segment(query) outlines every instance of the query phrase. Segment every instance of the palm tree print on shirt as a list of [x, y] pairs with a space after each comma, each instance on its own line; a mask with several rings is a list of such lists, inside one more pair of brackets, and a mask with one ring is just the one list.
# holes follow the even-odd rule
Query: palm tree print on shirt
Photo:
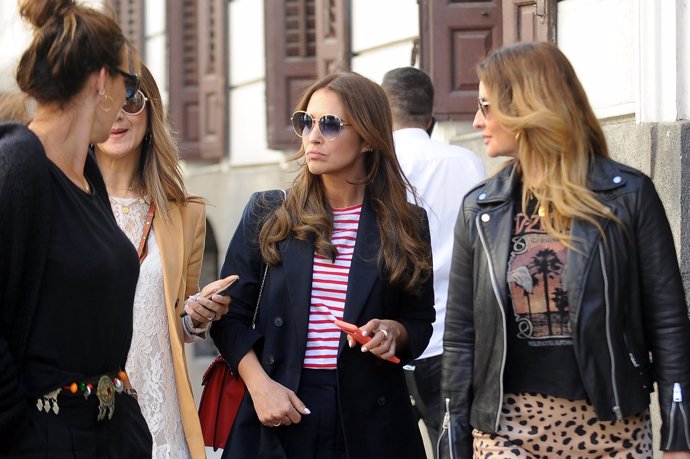
[[512, 298], [514, 317], [518, 326], [518, 338], [533, 340], [549, 340], [570, 339], [569, 312], [567, 293], [561, 280], [565, 271], [567, 258], [567, 248], [557, 240], [541, 230], [538, 215], [526, 217], [519, 213], [516, 217], [515, 233], [512, 241], [511, 254], [507, 279]]

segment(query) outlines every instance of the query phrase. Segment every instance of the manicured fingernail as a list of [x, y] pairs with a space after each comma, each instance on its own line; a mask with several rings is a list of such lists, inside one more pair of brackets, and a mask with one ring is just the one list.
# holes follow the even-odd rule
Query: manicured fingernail
[[368, 334], [369, 333], [365, 330], [366, 331], [362, 331], [362, 335], [364, 336], [367, 336]]
[[303, 411], [306, 414], [311, 414], [311, 411], [307, 408], [305, 407]]
[[369, 350], [364, 346], [361, 347], [361, 352], [366, 352]]

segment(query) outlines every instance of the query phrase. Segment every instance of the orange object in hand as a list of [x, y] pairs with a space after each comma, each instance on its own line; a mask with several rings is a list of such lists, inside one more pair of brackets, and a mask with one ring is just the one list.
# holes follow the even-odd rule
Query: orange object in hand
[[[340, 320], [336, 319], [334, 322], [336, 326], [337, 326], [346, 333], [354, 338], [360, 345], [364, 345], [368, 343], [372, 338], [368, 336], [363, 335], [359, 327], [353, 324]], [[400, 359], [395, 356], [393, 356], [385, 360], [387, 360], [397, 364], [400, 363]]]

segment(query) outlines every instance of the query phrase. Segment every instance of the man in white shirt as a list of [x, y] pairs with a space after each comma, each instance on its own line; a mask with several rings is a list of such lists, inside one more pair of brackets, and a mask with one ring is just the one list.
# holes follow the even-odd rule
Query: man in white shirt
[[440, 384], [442, 343], [455, 222], [464, 196], [474, 185], [485, 178], [485, 168], [480, 158], [468, 149], [443, 143], [430, 139], [430, 133], [433, 126], [433, 109], [434, 89], [430, 77], [424, 72], [411, 66], [390, 70], [384, 76], [382, 85], [388, 96], [393, 115], [393, 133], [397, 157], [405, 174], [416, 190], [428, 214], [432, 245], [436, 319], [433, 325], [433, 334], [426, 350], [413, 364], [415, 370], [406, 372], [408, 388], [420, 416], [424, 421], [435, 449], [443, 414], [440, 391]]

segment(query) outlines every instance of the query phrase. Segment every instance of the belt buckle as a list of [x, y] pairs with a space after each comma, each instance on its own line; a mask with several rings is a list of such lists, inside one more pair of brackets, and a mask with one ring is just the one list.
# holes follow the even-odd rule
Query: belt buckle
[[101, 421], [107, 416], [109, 421], [111, 420], [115, 409], [115, 394], [117, 391], [116, 387], [111, 378], [106, 375], [100, 377], [97, 387], [96, 395], [99, 401], [97, 421]]

